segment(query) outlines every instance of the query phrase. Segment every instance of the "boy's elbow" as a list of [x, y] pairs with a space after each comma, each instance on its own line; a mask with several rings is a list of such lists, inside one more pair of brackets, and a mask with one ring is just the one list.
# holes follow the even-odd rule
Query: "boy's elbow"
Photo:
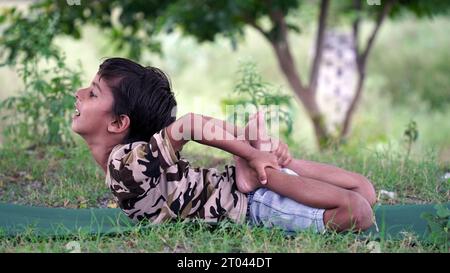
[[185, 114], [176, 121], [174, 126], [183, 137], [184, 142], [183, 144], [191, 140], [195, 140], [195, 137], [200, 137], [200, 139], [204, 139], [203, 132], [203, 128], [209, 120], [207, 116], [205, 116], [191, 112]]
[[181, 117], [184, 119], [189, 119], [194, 118], [194, 117], [196, 114], [192, 112], [189, 112], [185, 114]]
[[206, 116], [200, 114], [192, 113], [194, 112], [189, 112], [184, 115], [180, 118], [181, 122], [184, 126], [182, 127], [186, 126], [187, 127], [183, 128], [184, 132], [185, 133], [190, 135], [191, 137], [194, 133], [194, 131], [201, 131], [196, 133], [202, 133], [203, 127], [209, 120], [210, 119]]
[[193, 121], [195, 117], [195, 113], [187, 113], [180, 117], [175, 122], [168, 126], [167, 130], [169, 141], [170, 139], [171, 144], [175, 151], [181, 151], [183, 147], [191, 138], [192, 133], [193, 129]]
[[195, 123], [194, 120], [200, 118], [201, 118], [201, 116], [192, 112], [190, 112], [185, 114], [179, 119], [183, 125], [189, 125], [189, 128], [195, 128], [193, 127]]

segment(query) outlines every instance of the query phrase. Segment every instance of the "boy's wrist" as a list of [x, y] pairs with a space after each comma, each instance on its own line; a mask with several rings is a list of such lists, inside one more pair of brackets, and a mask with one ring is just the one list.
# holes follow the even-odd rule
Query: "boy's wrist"
[[248, 161], [254, 160], [253, 159], [257, 156], [260, 151], [251, 146], [248, 141], [245, 141], [245, 142], [248, 146], [247, 152], [244, 156], [240, 156], [243, 158]]

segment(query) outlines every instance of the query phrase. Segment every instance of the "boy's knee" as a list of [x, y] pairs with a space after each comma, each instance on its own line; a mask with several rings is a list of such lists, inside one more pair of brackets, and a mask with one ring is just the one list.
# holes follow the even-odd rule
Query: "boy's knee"
[[367, 200], [357, 193], [351, 192], [349, 196], [347, 209], [349, 210], [350, 220], [352, 224], [354, 230], [365, 230], [372, 226], [373, 222], [373, 212], [371, 206]]
[[375, 205], [377, 201], [376, 192], [372, 182], [367, 178], [363, 175], [357, 174], [358, 180], [360, 181], [359, 185], [360, 191], [361, 193], [368, 202], [371, 207]]

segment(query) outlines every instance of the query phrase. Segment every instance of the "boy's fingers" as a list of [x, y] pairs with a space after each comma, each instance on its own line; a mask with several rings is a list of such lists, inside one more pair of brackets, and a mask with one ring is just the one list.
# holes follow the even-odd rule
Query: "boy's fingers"
[[282, 150], [278, 149], [274, 152], [277, 158], [281, 158], [282, 156]]
[[[263, 167], [262, 169], [260, 169], [258, 173], [259, 173], [259, 179], [261, 184], [267, 184], [267, 178], [266, 173]], [[267, 167], [271, 167], [277, 170], [281, 170], [281, 166], [276, 161], [271, 164], [266, 166]]]
[[284, 163], [288, 158], [289, 156], [289, 153], [287, 149], [285, 150], [283, 150], [282, 153], [281, 158]]
[[261, 184], [267, 184], [267, 180], [266, 175], [264, 169], [260, 169], [259, 172], [259, 179]]
[[282, 165], [285, 166], [286, 166], [291, 162], [292, 158], [289, 154], [289, 157], [284, 161]]
[[279, 160], [274, 160], [273, 163], [268, 167], [271, 167], [277, 170], [281, 170], [281, 167], [278, 161]]
[[285, 151], [284, 147], [278, 143], [276, 147], [275, 154], [276, 154], [278, 158], [282, 158]]
[[275, 154], [277, 158], [277, 160], [279, 164], [285, 160], [285, 155], [286, 151], [280, 148], [279, 149], [278, 148], [276, 152], [275, 150]]

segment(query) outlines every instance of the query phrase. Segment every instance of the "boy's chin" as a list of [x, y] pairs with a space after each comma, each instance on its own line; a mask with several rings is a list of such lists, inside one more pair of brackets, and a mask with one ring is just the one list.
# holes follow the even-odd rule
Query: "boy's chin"
[[75, 133], [81, 135], [82, 135], [82, 133], [79, 129], [76, 124], [75, 125], [73, 121], [71, 125], [71, 130]]

